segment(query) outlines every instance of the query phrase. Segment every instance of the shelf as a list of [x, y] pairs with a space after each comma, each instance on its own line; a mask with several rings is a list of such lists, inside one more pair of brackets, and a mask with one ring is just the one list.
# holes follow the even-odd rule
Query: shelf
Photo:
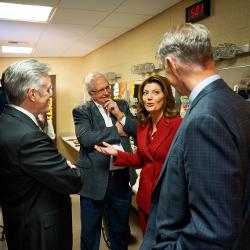
[[239, 84], [240, 80], [243, 78], [249, 77], [250, 75], [250, 65], [243, 65], [239, 66], [223, 68], [219, 68], [217, 69], [218, 73], [227, 84], [228, 84], [232, 89], [234, 85]]
[[80, 151], [80, 144], [78, 147], [78, 144], [76, 144], [75, 145], [74, 140], [78, 139], [74, 136], [61, 136], [61, 139], [72, 148], [78, 152]]

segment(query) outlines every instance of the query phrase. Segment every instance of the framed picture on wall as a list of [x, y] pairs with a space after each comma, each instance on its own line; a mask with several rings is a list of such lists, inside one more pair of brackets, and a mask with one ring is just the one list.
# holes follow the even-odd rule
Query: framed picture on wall
[[52, 89], [53, 93], [51, 97], [50, 96], [50, 101], [49, 106], [50, 104], [50, 108], [49, 112], [46, 113], [47, 117], [47, 122], [50, 127], [47, 128], [51, 131], [48, 131], [48, 134], [51, 133], [51, 136], [50, 136], [52, 139], [52, 134], [54, 130], [55, 138], [53, 139], [56, 139], [56, 75], [50, 75], [52, 85]]
[[133, 115], [136, 115], [137, 111], [138, 98], [139, 88], [142, 82], [141, 80], [134, 80], [129, 82], [129, 100], [130, 110]]

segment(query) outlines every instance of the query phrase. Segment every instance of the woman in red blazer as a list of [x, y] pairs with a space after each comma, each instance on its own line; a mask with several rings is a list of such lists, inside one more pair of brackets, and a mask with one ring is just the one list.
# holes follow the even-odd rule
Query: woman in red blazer
[[178, 116], [175, 106], [175, 100], [173, 96], [171, 88], [166, 78], [158, 75], [150, 77], [144, 81], [140, 87], [138, 97], [139, 101], [137, 117], [140, 122], [137, 131], [137, 153], [133, 154], [116, 150], [108, 143], [103, 143], [105, 147], [95, 146], [96, 149], [102, 153], [115, 156], [114, 159], [114, 164], [120, 166], [140, 166], [142, 169], [140, 175], [139, 187], [136, 199], [139, 211], [139, 216], [140, 224], [143, 234], [145, 231], [150, 208], [151, 195], [160, 173], [163, 164], [169, 149], [172, 141], [181, 122], [181, 117]]

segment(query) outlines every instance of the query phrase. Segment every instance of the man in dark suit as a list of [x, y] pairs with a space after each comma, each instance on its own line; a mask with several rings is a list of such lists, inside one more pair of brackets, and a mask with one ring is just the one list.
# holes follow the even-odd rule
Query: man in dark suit
[[189, 96], [190, 106], [172, 144], [153, 193], [151, 211], [147, 229], [141, 249], [146, 250], [150, 249], [207, 250], [227, 249], [242, 250], [250, 249], [250, 128], [250, 109], [247, 103], [230, 89], [224, 81], [216, 73], [216, 68], [213, 59], [212, 49], [209, 32], [204, 25], [196, 24], [183, 24], [166, 33], [160, 45], [158, 53], [165, 66], [166, 75], [175, 89], [182, 95]]
[[[5, 91], [2, 85], [3, 80], [4, 79], [0, 79], [0, 114], [1, 114], [5, 106], [5, 104], [9, 103], [8, 102], [7, 96]], [[3, 78], [3, 74], [2, 77]]]
[[131, 189], [129, 185], [129, 178], [132, 186], [135, 183], [134, 170], [126, 168], [117, 168], [112, 165], [112, 160], [109, 156], [99, 153], [93, 146], [100, 145], [105, 141], [125, 151], [131, 151], [129, 135], [135, 136], [136, 130], [136, 120], [130, 112], [127, 102], [123, 100], [115, 101], [111, 99], [112, 91], [107, 78], [99, 72], [95, 72], [88, 75], [85, 79], [86, 88], [91, 98], [91, 100], [73, 110], [73, 114], [77, 138], [80, 144], [80, 159], [77, 165], [83, 170], [84, 184], [80, 192], [81, 214], [82, 231], [81, 232], [81, 250], [99, 250], [101, 225], [104, 209], [106, 209], [108, 222], [109, 236], [112, 250], [125, 250], [128, 248], [129, 232], [129, 214], [131, 202]]
[[39, 128], [36, 120], [36, 116], [41, 113], [45, 113], [49, 111], [49, 99], [52, 95], [51, 82], [48, 73], [50, 69], [48, 65], [39, 62], [35, 60], [27, 60], [14, 63], [5, 70], [4, 75], [4, 87], [9, 99], [9, 104], [5, 107], [3, 112], [0, 117], [0, 185], [2, 209], [6, 237], [9, 250], [72, 250], [72, 234], [71, 201], [69, 194], [78, 192], [82, 184], [80, 170], [62, 157], [54, 146], [52, 140], [44, 133]]

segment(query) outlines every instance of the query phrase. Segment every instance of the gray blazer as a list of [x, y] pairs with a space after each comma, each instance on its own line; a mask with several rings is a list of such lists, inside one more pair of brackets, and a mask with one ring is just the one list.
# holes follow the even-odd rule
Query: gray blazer
[[237, 250], [250, 249], [250, 126], [250, 107], [248, 103], [229, 88], [223, 80], [219, 79], [209, 85], [195, 98], [178, 131], [162, 169], [162, 171], [152, 197], [152, 205], [147, 229], [141, 249], [145, 250], [152, 249], [176, 249], [201, 250], [233, 249]]
[[[93, 101], [88, 101], [83, 105], [73, 109], [73, 115], [76, 135], [80, 145], [80, 158], [77, 164], [82, 170], [84, 178], [84, 183], [79, 193], [82, 196], [98, 200], [103, 199], [107, 188], [109, 172], [110, 157], [101, 153], [94, 149], [94, 145], [102, 145], [103, 140], [104, 141], [111, 144], [121, 143], [125, 151], [131, 152], [132, 151], [129, 139], [128, 137], [120, 137], [115, 127], [106, 127], [104, 120], [96, 105]], [[123, 100], [119, 100], [117, 103], [120, 110], [126, 114], [126, 123], [124, 127], [125, 132], [134, 137], [136, 133], [137, 119], [130, 113], [129, 107], [127, 102]], [[131, 187], [135, 182], [137, 177], [134, 169], [129, 168], [130, 176], [130, 181]], [[111, 116], [114, 125], [116, 121], [116, 117]]]

